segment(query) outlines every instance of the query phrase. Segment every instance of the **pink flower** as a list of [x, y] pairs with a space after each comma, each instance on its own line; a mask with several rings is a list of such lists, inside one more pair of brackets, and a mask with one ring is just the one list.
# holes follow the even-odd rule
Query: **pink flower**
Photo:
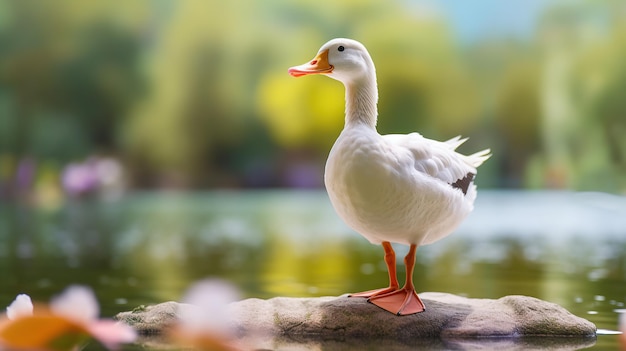
[[0, 346], [12, 349], [63, 350], [71, 350], [76, 349], [90, 338], [94, 338], [108, 348], [113, 349], [117, 348], [119, 344], [133, 342], [136, 338], [136, 332], [130, 327], [112, 320], [98, 319], [99, 311], [99, 306], [91, 289], [80, 286], [71, 286], [60, 295], [54, 298], [49, 305], [33, 305], [29, 296], [24, 294], [18, 295], [16, 299], [7, 309], [6, 317], [0, 317]]
[[178, 312], [179, 322], [170, 335], [180, 344], [206, 350], [233, 351], [243, 349], [234, 345], [235, 333], [231, 325], [231, 316], [229, 312], [229, 304], [239, 299], [239, 293], [236, 288], [223, 281], [213, 279], [198, 282], [189, 289], [183, 299], [183, 304]]

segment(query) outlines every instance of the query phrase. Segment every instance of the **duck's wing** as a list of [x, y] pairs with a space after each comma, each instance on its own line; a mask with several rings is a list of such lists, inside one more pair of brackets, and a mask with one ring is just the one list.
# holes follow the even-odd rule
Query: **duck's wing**
[[444, 142], [428, 139], [417, 133], [410, 134], [392, 134], [383, 136], [384, 140], [394, 146], [406, 149], [413, 157], [414, 167], [417, 171], [434, 177], [466, 193], [476, 174], [476, 168], [491, 156], [489, 148], [468, 156], [456, 152], [455, 149], [465, 142], [467, 138], [456, 137]]

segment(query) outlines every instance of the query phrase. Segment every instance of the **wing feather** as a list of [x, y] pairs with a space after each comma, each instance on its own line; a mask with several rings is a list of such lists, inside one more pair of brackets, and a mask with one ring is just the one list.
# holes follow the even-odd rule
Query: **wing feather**
[[[443, 142], [438, 141], [425, 138], [417, 132], [405, 135], [401, 134], [392, 134], [383, 136], [384, 140], [396, 146], [402, 147], [409, 151], [412, 155], [414, 160], [414, 168], [418, 171], [439, 179], [457, 188], [459, 184], [464, 186], [460, 188], [465, 192], [469, 183], [473, 179], [473, 175], [476, 174], [476, 168], [491, 156], [489, 149], [483, 150], [468, 156], [456, 152], [455, 149], [469, 139], [459, 136]], [[468, 174], [472, 174], [472, 176], [468, 178]]]

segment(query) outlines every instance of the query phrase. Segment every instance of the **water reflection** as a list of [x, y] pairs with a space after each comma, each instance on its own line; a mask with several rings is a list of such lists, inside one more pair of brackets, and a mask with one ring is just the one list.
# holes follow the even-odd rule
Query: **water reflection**
[[294, 340], [281, 337], [264, 341], [260, 339], [254, 342], [271, 350], [299, 350], [322, 351], [374, 350], [397, 351], [428, 350], [541, 350], [545, 349], [560, 350], [576, 350], [590, 347], [595, 345], [595, 338], [552, 338], [548, 340], [544, 338], [496, 338], [474, 339], [420, 339], [410, 343], [405, 343], [394, 339], [368, 340], [359, 339], [351, 340], [324, 340], [326, 341]]
[[[335, 340], [319, 340], [319, 336], [312, 340], [309, 336], [296, 340], [281, 336], [273, 338], [257, 338], [249, 340], [243, 340], [244, 344], [257, 345], [258, 350], [291, 351], [297, 350], [316, 351], [346, 351], [359, 350], [376, 351], [380, 350], [391, 351], [436, 350], [562, 350], [578, 350], [596, 345], [596, 338], [552, 338], [548, 339], [539, 337], [515, 338], [454, 339], [450, 338], [445, 340], [436, 338], [419, 339], [409, 343], [403, 342], [393, 339], [365, 340], [361, 339]], [[167, 341], [158, 336], [148, 336], [141, 338], [140, 344], [152, 349], [161, 349], [167, 346]]]
[[[95, 289], [106, 317], [139, 305], [179, 299], [192, 282], [211, 276], [227, 279], [239, 287], [247, 297], [336, 295], [379, 287], [388, 281], [380, 247], [374, 246], [345, 226], [334, 213], [324, 192], [216, 192], [192, 195], [138, 194], [115, 202], [99, 203], [86, 201], [71, 203], [58, 212], [50, 212], [17, 206], [0, 205], [0, 271], [2, 275], [0, 305], [7, 305], [18, 293], [27, 292], [35, 299], [46, 300], [72, 283], [90, 285]], [[511, 294], [525, 294], [554, 302], [608, 330], [617, 330], [618, 309], [623, 309], [626, 301], [626, 199], [617, 196], [561, 193], [484, 192], [478, 199], [476, 210], [455, 234], [435, 244], [419, 248], [415, 276], [417, 290], [449, 292], [471, 297], [496, 298]], [[617, 347], [617, 336], [600, 336], [595, 348]], [[406, 254], [406, 247], [397, 246], [399, 260]], [[319, 349], [335, 349], [331, 344]]]

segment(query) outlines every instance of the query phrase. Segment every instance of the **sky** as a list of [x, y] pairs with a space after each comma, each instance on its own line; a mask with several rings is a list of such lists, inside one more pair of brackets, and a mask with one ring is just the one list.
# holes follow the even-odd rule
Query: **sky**
[[462, 43], [469, 43], [496, 34], [500, 36], [528, 37], [532, 35], [535, 24], [544, 9], [559, 0], [533, 0], [515, 1], [493, 0], [408, 0], [412, 5], [416, 7], [417, 11], [434, 12], [449, 19], [457, 36]]

